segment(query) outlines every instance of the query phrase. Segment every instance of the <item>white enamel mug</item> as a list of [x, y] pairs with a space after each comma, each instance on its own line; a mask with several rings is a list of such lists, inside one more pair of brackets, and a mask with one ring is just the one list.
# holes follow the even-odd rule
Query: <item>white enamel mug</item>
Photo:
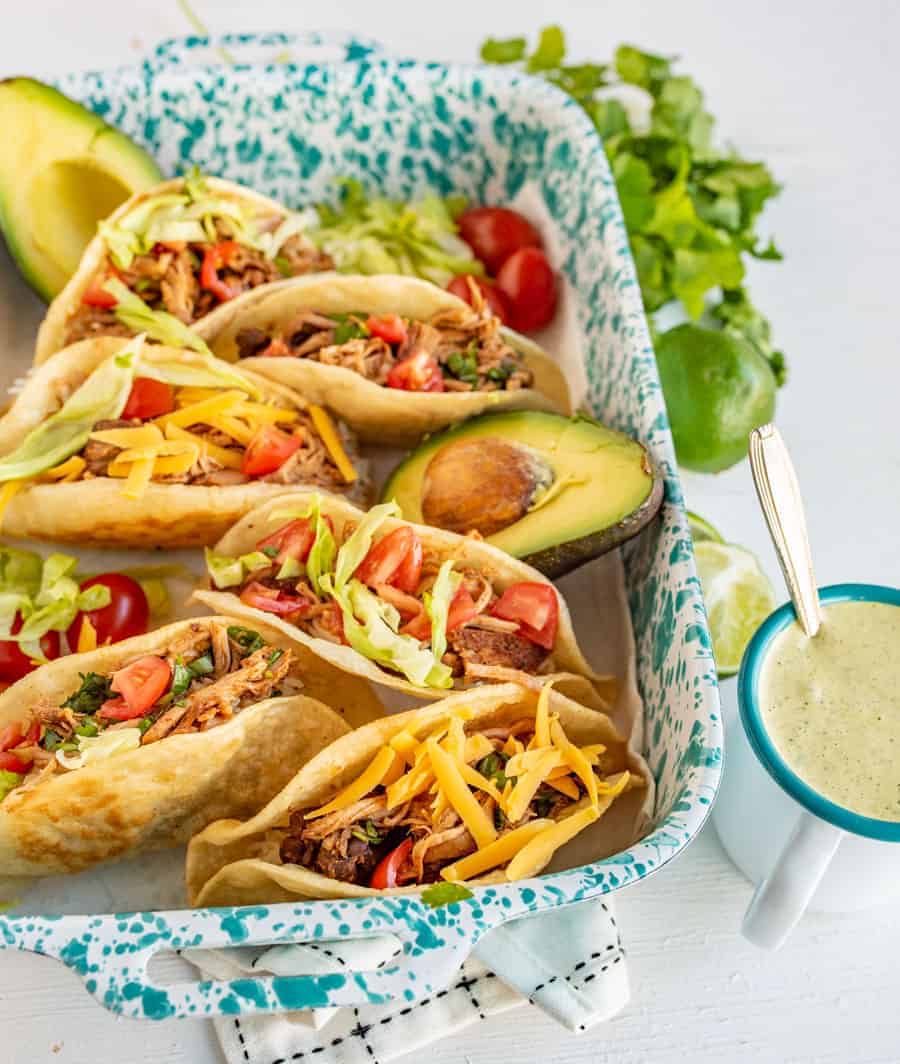
[[[813, 789], [787, 766], [764, 729], [758, 696], [761, 667], [775, 637], [796, 619], [790, 602], [774, 612], [758, 630], [744, 655], [737, 685], [725, 684], [722, 693], [726, 738], [725, 770], [712, 817], [721, 842], [732, 860], [757, 888], [743, 921], [742, 932], [749, 940], [764, 948], [779, 948], [808, 907], [820, 911], [850, 911], [900, 900], [900, 823], [862, 816], [829, 800]], [[875, 601], [900, 607], [900, 589], [862, 584], [842, 584], [819, 589], [823, 607], [839, 601]]]

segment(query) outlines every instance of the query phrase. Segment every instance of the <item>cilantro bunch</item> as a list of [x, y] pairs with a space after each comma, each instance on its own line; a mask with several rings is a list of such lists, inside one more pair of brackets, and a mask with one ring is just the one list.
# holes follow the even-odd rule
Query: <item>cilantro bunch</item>
[[[678, 303], [692, 320], [705, 317], [707, 323], [745, 339], [769, 361], [779, 385], [786, 379], [784, 356], [772, 346], [769, 322], [750, 301], [745, 284], [745, 256], [778, 262], [782, 256], [772, 240], [762, 246], [755, 225], [767, 201], [781, 190], [764, 163], [741, 158], [736, 152], [717, 149], [712, 141], [714, 118], [705, 110], [703, 93], [691, 77], [673, 73], [673, 60], [621, 44], [610, 64], [567, 64], [565, 37], [559, 26], [544, 28], [534, 51], [528, 54], [525, 37], [485, 41], [480, 56], [486, 63], [521, 64], [527, 72], [541, 76], [572, 96], [584, 109], [602, 137], [617, 186], [646, 309], [650, 314], [667, 304]], [[649, 94], [649, 120], [637, 128], [615, 90], [632, 85]]]

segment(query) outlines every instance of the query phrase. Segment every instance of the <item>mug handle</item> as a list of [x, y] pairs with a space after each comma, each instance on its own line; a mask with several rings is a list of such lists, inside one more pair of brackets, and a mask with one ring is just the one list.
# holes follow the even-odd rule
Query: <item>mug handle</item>
[[759, 884], [744, 917], [741, 930], [744, 937], [761, 948], [779, 949], [802, 916], [826, 871], [843, 837], [842, 831], [804, 810], [798, 818], [771, 871]]

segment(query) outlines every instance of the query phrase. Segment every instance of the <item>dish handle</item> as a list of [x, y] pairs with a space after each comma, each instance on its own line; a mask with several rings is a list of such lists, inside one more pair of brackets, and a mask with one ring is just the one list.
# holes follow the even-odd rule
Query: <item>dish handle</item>
[[[513, 895], [506, 904], [487, 904], [477, 896], [431, 909], [415, 896], [393, 896], [384, 898], [185, 911], [131, 913], [96, 916], [46, 916], [0, 917], [0, 945], [58, 958], [80, 977], [88, 990], [108, 1010], [134, 1018], [154, 1019], [277, 1012], [302, 1009], [380, 1004], [393, 1000], [412, 1002], [445, 989], [483, 934], [503, 921], [528, 913], [532, 907]], [[394, 934], [402, 944], [402, 952], [374, 971], [246, 977], [227, 981], [206, 980], [159, 983], [148, 970], [152, 959], [159, 952], [331, 941]]]
[[236, 33], [211, 36], [191, 36], [167, 39], [156, 46], [145, 61], [145, 66], [153, 73], [170, 67], [226, 64], [233, 65], [255, 64], [345, 62], [364, 60], [385, 51], [380, 43], [368, 37], [334, 31], [312, 31], [303, 33], [272, 32], [268, 33]]

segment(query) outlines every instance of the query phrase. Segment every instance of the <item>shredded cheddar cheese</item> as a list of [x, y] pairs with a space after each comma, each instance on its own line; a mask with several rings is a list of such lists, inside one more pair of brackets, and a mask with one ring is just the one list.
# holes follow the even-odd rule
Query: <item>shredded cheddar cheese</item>
[[310, 404], [308, 410], [317, 431], [341, 475], [347, 483], [353, 483], [357, 478], [357, 473], [344, 448], [338, 433], [325, 409], [315, 404]]
[[46, 471], [41, 475], [40, 479], [57, 483], [72, 482], [78, 479], [86, 465], [85, 460], [76, 454], [72, 456], [60, 464]]
[[396, 754], [390, 747], [383, 747], [378, 753], [363, 774], [351, 783], [327, 804], [304, 815], [307, 820], [326, 815], [337, 810], [345, 808], [363, 797], [376, 787], [382, 784], [385, 778], [394, 766]]
[[96, 649], [98, 644], [96, 631], [89, 617], [86, 614], [82, 619], [78, 634], [76, 650], [77, 653], [82, 653]]
[[0, 490], [0, 526], [2, 526], [2, 521], [5, 511], [12, 499], [22, 488], [28, 482], [25, 480], [14, 480], [5, 482]]
[[220, 446], [211, 442], [204, 437], [196, 435], [174, 424], [168, 424], [165, 428], [165, 437], [170, 440], [182, 440], [190, 442], [197, 446], [201, 455], [207, 456], [217, 462], [225, 468], [237, 470], [241, 470], [242, 460], [242, 452], [238, 450]]
[[548, 819], [535, 819], [509, 832], [487, 846], [441, 869], [441, 875], [446, 881], [462, 881], [481, 874], [509, 861], [530, 841], [552, 826], [554, 822]]
[[595, 804], [587, 806], [557, 822], [551, 822], [551, 826], [537, 834], [524, 845], [512, 859], [506, 869], [506, 878], [511, 881], [536, 875], [547, 865], [555, 852], [598, 818], [600, 814]]
[[497, 832], [493, 823], [467, 786], [454, 759], [433, 740], [428, 740], [428, 752], [434, 773], [450, 804], [460, 817], [479, 847], [485, 846], [496, 838]]

